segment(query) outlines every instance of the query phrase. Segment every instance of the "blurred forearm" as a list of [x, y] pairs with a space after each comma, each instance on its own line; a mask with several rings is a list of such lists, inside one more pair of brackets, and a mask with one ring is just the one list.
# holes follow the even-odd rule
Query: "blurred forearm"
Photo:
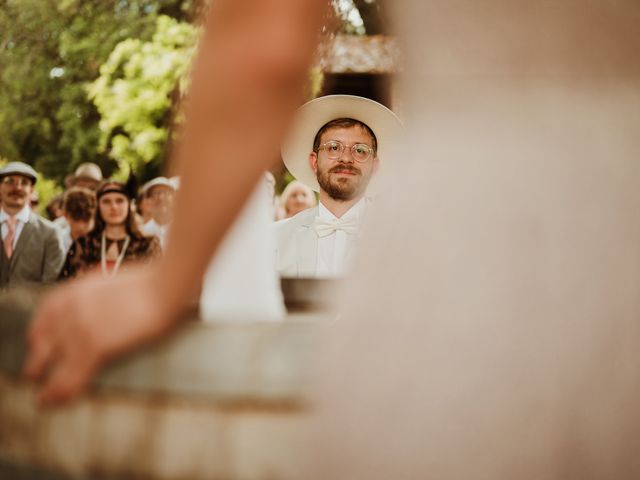
[[196, 289], [213, 253], [262, 173], [277, 158], [281, 139], [292, 113], [301, 102], [308, 70], [317, 41], [319, 29], [327, 3], [323, 0], [248, 0], [242, 2], [219, 0], [213, 2], [206, 24], [206, 32], [200, 46], [186, 108], [187, 118], [182, 139], [175, 153], [181, 176], [181, 187], [177, 202], [175, 217], [165, 257], [158, 265], [155, 280], [168, 310], [179, 309], [186, 298]]

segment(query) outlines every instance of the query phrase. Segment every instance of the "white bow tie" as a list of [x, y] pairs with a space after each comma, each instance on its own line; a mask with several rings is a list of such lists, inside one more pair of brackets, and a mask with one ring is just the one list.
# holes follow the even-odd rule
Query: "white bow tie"
[[331, 221], [327, 221], [319, 217], [316, 217], [313, 226], [317, 234], [320, 238], [325, 237], [339, 230], [349, 234], [353, 234], [357, 233], [358, 227], [358, 223], [354, 220], [350, 220], [344, 221], [337, 219]]

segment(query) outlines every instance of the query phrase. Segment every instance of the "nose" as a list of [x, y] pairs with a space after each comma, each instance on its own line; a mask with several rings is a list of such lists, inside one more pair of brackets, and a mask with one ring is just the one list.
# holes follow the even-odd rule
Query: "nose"
[[354, 163], [354, 159], [352, 155], [351, 149], [345, 147], [343, 152], [339, 160], [342, 163]]

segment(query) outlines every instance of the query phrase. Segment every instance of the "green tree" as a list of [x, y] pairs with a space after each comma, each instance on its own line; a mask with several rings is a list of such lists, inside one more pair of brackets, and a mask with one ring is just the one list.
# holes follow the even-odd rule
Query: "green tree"
[[120, 0], [113, 2], [98, 0], [0, 0], [0, 155], [29, 163], [47, 176], [59, 182], [82, 161], [96, 161], [108, 175], [117, 166], [107, 154], [99, 151], [100, 131], [97, 125], [101, 118], [94, 105], [87, 97], [86, 86], [99, 76], [99, 69], [117, 44], [128, 38], [150, 39], [155, 31], [158, 15], [168, 14], [182, 21], [192, 19], [196, 11], [203, 8], [203, 2], [191, 0]]
[[151, 40], [128, 39], [118, 44], [100, 70], [100, 77], [89, 87], [89, 96], [96, 106], [101, 117], [99, 125], [101, 130], [100, 151], [105, 151], [118, 162], [120, 174], [127, 174], [130, 166], [140, 175], [150, 164], [154, 173], [161, 166], [173, 120], [173, 107], [185, 89], [187, 75], [198, 37], [198, 30], [190, 24], [178, 21], [166, 16], [159, 16], [156, 21], [156, 29]]

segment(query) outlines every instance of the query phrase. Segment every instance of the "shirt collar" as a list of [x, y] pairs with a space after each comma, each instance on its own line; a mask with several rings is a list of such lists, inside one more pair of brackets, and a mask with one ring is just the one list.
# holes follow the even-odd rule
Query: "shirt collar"
[[152, 218], [145, 223], [144, 222], [143, 228], [148, 229], [154, 229], [158, 227], [157, 222], [156, 224], [155, 220]]
[[151, 218], [148, 222], [144, 224], [144, 228], [146, 229], [150, 229], [163, 231], [168, 229], [169, 225], [170, 224], [161, 225], [155, 221], [155, 219]]
[[[345, 221], [350, 220], [354, 220], [359, 221], [364, 213], [366, 206], [367, 201], [365, 197], [363, 197], [346, 212], [340, 219]], [[332, 220], [337, 220], [338, 218], [323, 205], [322, 202], [319, 202], [319, 210], [318, 215], [321, 219], [329, 221]]]
[[[28, 204], [26, 204], [21, 211], [16, 214], [15, 217], [19, 221], [26, 224], [29, 220], [31, 210]], [[2, 208], [0, 211], [0, 223], [4, 222], [10, 215]]]

